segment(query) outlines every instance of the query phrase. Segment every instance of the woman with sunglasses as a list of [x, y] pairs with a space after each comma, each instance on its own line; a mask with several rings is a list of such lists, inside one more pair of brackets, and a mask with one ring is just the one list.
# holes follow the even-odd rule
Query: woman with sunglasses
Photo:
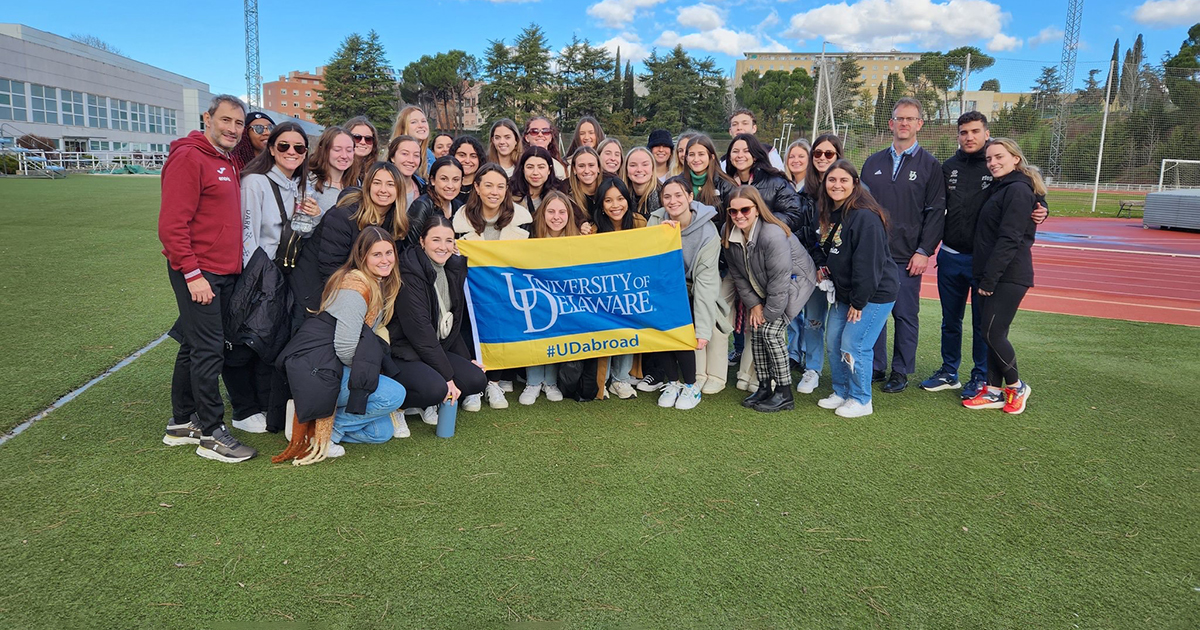
[[399, 171], [403, 178], [407, 194], [406, 207], [418, 196], [425, 193], [427, 189], [427, 182], [417, 174], [422, 153], [419, 142], [411, 136], [402, 135], [394, 137], [389, 143], [388, 150], [388, 162], [392, 163]]
[[366, 171], [363, 188], [348, 190], [333, 209], [328, 212], [323, 220], [322, 235], [318, 255], [322, 285], [349, 257], [352, 245], [362, 230], [371, 225], [379, 226], [390, 233], [400, 251], [404, 249], [409, 230], [408, 216], [400, 207], [405, 196], [403, 179], [396, 167], [387, 162], [376, 162]]
[[659, 180], [655, 177], [654, 164], [655, 159], [650, 150], [642, 147], [635, 147], [629, 151], [624, 160], [624, 168], [623, 179], [633, 195], [635, 202], [634, 210], [640, 215], [648, 218], [652, 213], [662, 207], [659, 196], [660, 186]]
[[455, 139], [452, 135], [444, 132], [437, 132], [433, 137], [431, 144], [431, 149], [434, 160], [435, 159], [452, 154], [452, 145]]
[[417, 171], [418, 175], [426, 174], [432, 162], [436, 159], [430, 147], [431, 133], [429, 122], [423, 110], [419, 106], [411, 105], [400, 110], [392, 130], [391, 136], [408, 135], [417, 139], [421, 146], [421, 160]]
[[596, 150], [599, 155], [600, 161], [601, 175], [606, 178], [613, 177], [622, 177], [623, 152], [621, 144], [616, 138], [610, 137], [600, 142]]
[[377, 159], [378, 151], [378, 138], [376, 128], [366, 116], [357, 116], [348, 120], [342, 126], [349, 131], [354, 142], [355, 161], [353, 169], [348, 173], [352, 176], [347, 179], [347, 187], [362, 186], [362, 179], [365, 173]]
[[[818, 283], [829, 278], [826, 260], [829, 247], [823, 244], [822, 226], [828, 224], [822, 217], [819, 201], [824, 189], [824, 176], [832, 165], [842, 157], [842, 142], [836, 134], [822, 134], [814, 141], [809, 156], [808, 169], [804, 176], [800, 198], [802, 210], [807, 214], [807, 224], [812, 227], [807, 233], [798, 235], [816, 264]], [[818, 386], [826, 354], [826, 327], [830, 305], [827, 291], [815, 291], [806, 304], [799, 320], [803, 347], [803, 373], [797, 385], [797, 392], [811, 394]]]
[[461, 188], [463, 168], [456, 158], [448, 155], [434, 161], [430, 168], [430, 179], [426, 193], [418, 196], [408, 208], [408, 219], [410, 227], [409, 244], [415, 246], [426, 224], [431, 216], [439, 214], [450, 220], [463, 204], [457, 199]]
[[482, 143], [473, 136], [463, 135], [454, 140], [448, 153], [457, 159], [463, 168], [462, 182], [458, 199], [460, 203], [465, 204], [474, 186], [477, 172], [484, 163], [485, 152]]
[[230, 157], [239, 171], [265, 149], [268, 137], [274, 128], [273, 120], [263, 112], [252, 112], [246, 116], [244, 131], [238, 143], [231, 152]]
[[599, 150], [599, 143], [607, 139], [598, 120], [590, 116], [582, 116], [577, 124], [572, 139], [567, 150], [566, 155], [573, 155], [575, 151], [584, 146]]
[[550, 120], [543, 116], [534, 116], [527, 121], [523, 135], [525, 146], [539, 146], [549, 151], [553, 160], [552, 164], [556, 177], [561, 181], [566, 181], [566, 169], [561, 160], [558, 139], [558, 130]]
[[889, 245], [886, 213], [862, 184], [857, 170], [848, 160], [839, 159], [826, 169], [820, 199], [821, 231], [825, 238], [827, 272], [835, 288], [836, 300], [828, 315], [826, 335], [833, 393], [817, 403], [821, 408], [834, 409], [838, 416], [851, 418], [869, 415], [873, 412], [871, 384], [874, 346], [895, 303], [899, 285]]
[[489, 131], [489, 143], [486, 161], [499, 164], [510, 178], [514, 175], [517, 163], [524, 151], [520, 141], [520, 132], [514, 122], [506, 117], [494, 122]]
[[756, 189], [750, 185], [743, 185], [734, 190], [728, 201], [728, 220], [725, 225], [722, 241], [731, 276], [746, 312], [745, 319], [751, 337], [750, 343], [759, 380], [757, 390], [741, 403], [762, 413], [794, 409], [786, 340], [786, 325], [798, 314], [815, 287], [815, 270], [810, 257], [784, 223], [772, 215]]

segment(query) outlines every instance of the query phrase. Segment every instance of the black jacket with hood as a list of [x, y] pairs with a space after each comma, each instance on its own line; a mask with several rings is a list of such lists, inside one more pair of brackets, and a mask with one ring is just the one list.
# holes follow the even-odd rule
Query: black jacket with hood
[[470, 325], [467, 316], [464, 288], [467, 271], [466, 259], [458, 255], [451, 256], [444, 265], [450, 292], [450, 308], [454, 318], [450, 334], [444, 339], [438, 339], [439, 307], [435, 287], [436, 271], [426, 253], [420, 247], [411, 247], [401, 254], [398, 260], [402, 283], [395, 305], [396, 315], [388, 325], [392, 354], [397, 360], [408, 362], [421, 362], [433, 368], [448, 381], [454, 379], [454, 371], [445, 353], [450, 352], [470, 359]]
[[1036, 226], [1030, 214], [1036, 202], [1031, 178], [1018, 171], [1014, 171], [993, 182], [991, 194], [980, 210], [974, 238], [973, 273], [980, 289], [994, 292], [997, 282], [1008, 282], [1032, 288], [1034, 274], [1031, 249], [1036, 233]]
[[943, 245], [963, 254], [972, 254], [974, 250], [974, 238], [979, 211], [991, 193], [993, 178], [986, 165], [986, 146], [975, 153], [967, 153], [960, 148], [956, 153], [942, 164], [943, 175], [946, 183], [946, 211], [943, 238]]
[[293, 297], [288, 285], [288, 280], [272, 259], [261, 248], [257, 248], [239, 276], [230, 300], [228, 320], [225, 324], [228, 341], [235, 344], [244, 344], [253, 350], [267, 363], [272, 363], [287, 342], [291, 333]]

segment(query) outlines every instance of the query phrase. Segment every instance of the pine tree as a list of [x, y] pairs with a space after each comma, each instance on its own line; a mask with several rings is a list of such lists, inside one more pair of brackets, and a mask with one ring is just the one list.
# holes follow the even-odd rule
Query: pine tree
[[620, 53], [620, 49], [618, 46], [615, 57], [615, 62], [613, 68], [613, 76], [611, 85], [612, 101], [612, 112], [619, 111], [622, 100], [623, 79]]
[[326, 66], [323, 90], [319, 91], [322, 101], [321, 107], [310, 111], [318, 124], [326, 126], [340, 125], [350, 118], [360, 115], [366, 115], [378, 129], [377, 147], [386, 144], [398, 107], [397, 84], [376, 31], [371, 30], [365, 39], [356, 33], [347, 37]]
[[1114, 41], [1110, 68], [1111, 74], [1106, 70], [1106, 77], [1111, 76], [1110, 80], [1114, 82], [1111, 90], [1108, 90], [1106, 82], [1106, 91], [1108, 91], [1108, 104], [1111, 105], [1118, 96], [1119, 91], [1120, 77], [1119, 38]]
[[622, 105], [622, 110], [632, 114], [635, 108], [636, 97], [635, 90], [635, 80], [631, 62], [627, 61], [625, 66]]

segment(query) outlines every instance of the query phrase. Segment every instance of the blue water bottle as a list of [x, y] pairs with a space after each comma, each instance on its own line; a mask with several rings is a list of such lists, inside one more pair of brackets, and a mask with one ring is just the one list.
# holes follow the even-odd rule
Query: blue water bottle
[[449, 438], [454, 437], [456, 417], [458, 407], [457, 402], [445, 401], [438, 405], [438, 421], [436, 429], [436, 436], [442, 438]]

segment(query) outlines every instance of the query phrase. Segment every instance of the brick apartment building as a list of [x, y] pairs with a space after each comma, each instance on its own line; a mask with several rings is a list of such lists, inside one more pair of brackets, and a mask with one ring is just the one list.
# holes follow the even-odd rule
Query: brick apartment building
[[313, 115], [305, 110], [319, 108], [321, 104], [320, 91], [324, 89], [323, 82], [325, 66], [319, 66], [314, 73], [303, 71], [292, 71], [273, 82], [264, 83], [262, 100], [265, 108], [307, 121], [313, 121]]

